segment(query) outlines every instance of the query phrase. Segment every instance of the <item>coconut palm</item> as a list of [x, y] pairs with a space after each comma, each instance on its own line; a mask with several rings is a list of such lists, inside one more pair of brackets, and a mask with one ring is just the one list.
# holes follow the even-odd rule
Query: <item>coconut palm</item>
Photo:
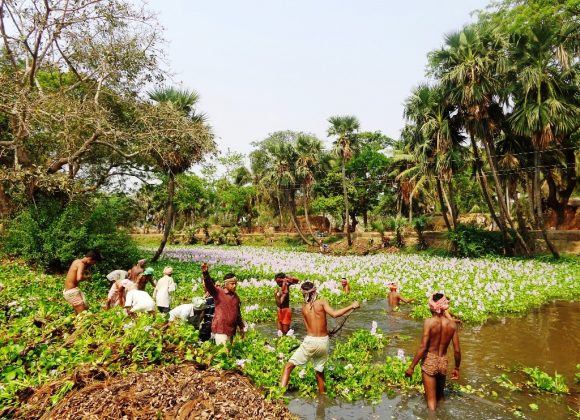
[[348, 246], [352, 246], [352, 240], [350, 231], [349, 214], [349, 207], [347, 191], [346, 163], [350, 160], [353, 154], [353, 147], [356, 140], [356, 132], [360, 129], [360, 124], [358, 120], [355, 116], [345, 115], [347, 116], [333, 116], [328, 119], [330, 126], [327, 132], [329, 136], [335, 136], [334, 149], [335, 153], [341, 158], [341, 162], [342, 182], [345, 211], [345, 227], [347, 235]]

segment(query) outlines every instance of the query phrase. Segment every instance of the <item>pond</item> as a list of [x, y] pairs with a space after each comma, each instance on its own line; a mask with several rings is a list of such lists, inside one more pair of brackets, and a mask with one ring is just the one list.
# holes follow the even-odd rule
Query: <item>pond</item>
[[[572, 417], [569, 407], [579, 410], [579, 388], [574, 383], [576, 367], [580, 360], [580, 303], [556, 301], [519, 318], [502, 318], [488, 322], [482, 326], [462, 326], [460, 332], [462, 359], [460, 385], [469, 385], [475, 389], [485, 388], [484, 396], [450, 391], [445, 402], [438, 409], [436, 418], [441, 419], [489, 419], [514, 418], [513, 408], [520, 407], [527, 418], [552, 418], [556, 419]], [[430, 418], [423, 397], [418, 394], [405, 395], [396, 390], [391, 395], [385, 394], [381, 402], [374, 405], [364, 401], [350, 403], [325, 397], [314, 399], [307, 399], [291, 394], [289, 409], [302, 419], [393, 419]], [[332, 340], [340, 340], [358, 329], [370, 329], [372, 321], [376, 321], [386, 335], [411, 336], [409, 340], [395, 339], [377, 356], [377, 360], [383, 360], [386, 355], [396, 355], [400, 348], [411, 358], [419, 343], [423, 323], [411, 319], [408, 314], [409, 307], [403, 307], [403, 311], [386, 313], [386, 302], [382, 299], [367, 303], [349, 318], [339, 336]], [[570, 395], [558, 396], [545, 393], [537, 395], [529, 390], [511, 392], [495, 383], [494, 379], [510, 368], [537, 367], [551, 375], [556, 371], [564, 376], [571, 391]], [[298, 337], [302, 338], [305, 332], [298, 309], [294, 308], [293, 326]], [[275, 324], [261, 324], [258, 329], [267, 334], [275, 334]], [[513, 381], [523, 381], [524, 377], [514, 373], [507, 373]], [[529, 404], [536, 404], [539, 408], [537, 412], [530, 411]], [[492, 391], [497, 392], [497, 397], [490, 396]], [[449, 366], [453, 366], [451, 354]]]

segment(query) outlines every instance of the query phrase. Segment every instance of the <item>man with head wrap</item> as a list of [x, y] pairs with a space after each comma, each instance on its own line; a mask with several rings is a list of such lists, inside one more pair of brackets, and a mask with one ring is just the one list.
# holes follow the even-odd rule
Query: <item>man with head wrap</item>
[[317, 289], [312, 282], [306, 281], [301, 286], [301, 291], [304, 297], [304, 303], [302, 307], [302, 313], [307, 331], [307, 335], [304, 339], [300, 346], [294, 353], [285, 367], [282, 376], [280, 386], [284, 388], [288, 384], [292, 370], [297, 366], [303, 366], [312, 361], [315, 369], [319, 392], [325, 393], [324, 366], [328, 358], [329, 350], [329, 334], [327, 326], [327, 314], [334, 318], [342, 316], [360, 307], [359, 303], [355, 301], [350, 305], [344, 308], [336, 310], [332, 308], [326, 300], [318, 299]]
[[424, 321], [423, 332], [420, 346], [411, 364], [405, 373], [408, 377], [412, 376], [415, 367], [422, 359], [422, 379], [429, 410], [435, 410], [439, 401], [444, 398], [444, 390], [448, 365], [447, 352], [450, 343], [453, 343], [455, 366], [450, 379], [458, 379], [461, 357], [458, 331], [456, 322], [446, 317], [446, 313], [449, 307], [449, 300], [441, 293], [435, 293], [429, 300], [429, 308], [433, 316]]
[[127, 278], [131, 280], [132, 281], [137, 283], [138, 280], [140, 275], [144, 272], [146, 264], [146, 259], [140, 259], [128, 272]]
[[207, 263], [203, 263], [201, 267], [205, 289], [215, 299], [215, 309], [211, 331], [214, 336], [214, 340], [217, 345], [225, 345], [229, 342], [232, 342], [238, 328], [241, 338], [244, 338], [244, 325], [241, 314], [241, 304], [240, 299], [236, 293], [237, 283], [237, 279], [233, 273], [229, 273], [224, 276], [223, 283], [223, 288], [217, 287], [214, 282], [209, 273], [209, 268]]

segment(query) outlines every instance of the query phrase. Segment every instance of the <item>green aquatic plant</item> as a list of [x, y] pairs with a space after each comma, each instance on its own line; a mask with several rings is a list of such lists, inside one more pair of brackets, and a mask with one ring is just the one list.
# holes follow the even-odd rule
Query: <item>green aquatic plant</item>
[[568, 393], [569, 389], [565, 382], [564, 377], [556, 372], [555, 371], [554, 377], [536, 367], [531, 368], [523, 368], [522, 371], [528, 375], [530, 379], [527, 383], [528, 385], [543, 391], [545, 391], [557, 394]]

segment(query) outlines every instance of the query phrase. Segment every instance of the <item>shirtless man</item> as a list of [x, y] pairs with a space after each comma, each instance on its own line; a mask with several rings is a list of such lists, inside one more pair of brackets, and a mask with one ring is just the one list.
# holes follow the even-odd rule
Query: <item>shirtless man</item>
[[154, 289], [155, 289], [156, 285], [155, 281], [153, 279], [154, 269], [150, 267], [147, 267], [142, 273], [138, 275], [138, 277], [136, 281], [137, 289], [140, 290], [145, 291], [147, 285], [149, 282]]
[[444, 398], [444, 390], [448, 365], [447, 352], [450, 343], [453, 343], [455, 367], [451, 374], [453, 380], [459, 379], [459, 369], [461, 361], [461, 356], [457, 325], [453, 320], [448, 319], [445, 315], [449, 305], [448, 300], [442, 293], [436, 293], [429, 299], [429, 307], [433, 316], [424, 321], [423, 332], [420, 346], [411, 364], [405, 373], [407, 377], [411, 377], [418, 362], [422, 359], [422, 379], [429, 410], [435, 410], [439, 401]]
[[387, 298], [389, 305], [391, 311], [397, 311], [399, 308], [400, 302], [409, 303], [414, 302], [414, 299], [410, 299], [404, 298], [399, 294], [398, 289], [398, 285], [394, 282], [390, 282], [388, 285], [390, 291], [387, 295]]
[[342, 316], [360, 307], [359, 303], [355, 301], [350, 305], [344, 308], [336, 310], [332, 308], [326, 300], [317, 300], [317, 290], [312, 282], [306, 281], [301, 286], [301, 290], [303, 294], [305, 301], [302, 307], [302, 313], [307, 331], [307, 335], [304, 339], [300, 346], [294, 353], [285, 367], [281, 379], [280, 387], [285, 388], [289, 381], [292, 370], [297, 366], [305, 366], [311, 359], [316, 372], [316, 376], [319, 392], [325, 393], [324, 366], [328, 358], [329, 350], [329, 335], [327, 327], [327, 314], [334, 318]]
[[278, 308], [277, 319], [278, 328], [284, 335], [288, 333], [291, 325], [292, 311], [290, 307], [290, 297], [289, 286], [298, 282], [298, 280], [287, 276], [283, 273], [279, 273], [275, 275], [275, 280], [278, 286], [275, 293], [275, 300]]
[[84, 295], [78, 286], [80, 281], [90, 278], [90, 276], [86, 271], [86, 269], [100, 261], [101, 261], [101, 254], [97, 251], [91, 250], [81, 259], [74, 260], [69, 269], [65, 280], [63, 294], [65, 300], [71, 304], [76, 314], [78, 314], [88, 308]]
[[146, 263], [146, 259], [141, 259], [128, 271], [128, 275], [127, 278], [128, 278], [137, 284], [138, 282], [139, 276], [144, 272]]
[[345, 294], [349, 294], [350, 292], [350, 286], [348, 281], [345, 276], [341, 280], [342, 292]]

